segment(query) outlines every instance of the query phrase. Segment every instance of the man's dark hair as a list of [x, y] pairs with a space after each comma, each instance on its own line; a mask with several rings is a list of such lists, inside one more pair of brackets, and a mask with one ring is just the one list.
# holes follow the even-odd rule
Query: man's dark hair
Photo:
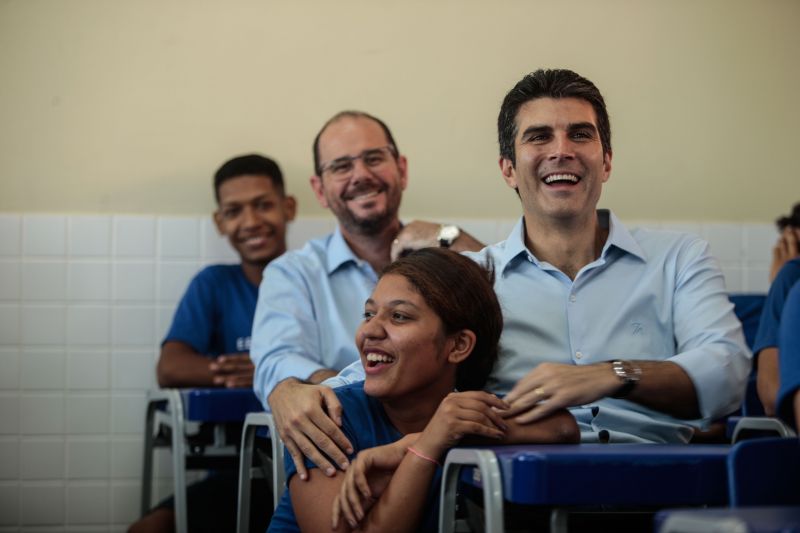
[[794, 205], [790, 214], [786, 216], [779, 217], [776, 221], [776, 224], [779, 230], [783, 231], [785, 228], [790, 226], [796, 228], [800, 228], [800, 203]]
[[263, 176], [271, 180], [273, 184], [280, 194], [284, 195], [284, 185], [283, 176], [280, 168], [275, 161], [267, 157], [257, 154], [249, 154], [232, 158], [223, 164], [216, 172], [214, 176], [214, 183], [215, 197], [218, 204], [220, 202], [219, 189], [222, 183], [228, 180], [242, 176], [247, 175]]
[[346, 110], [338, 113], [328, 120], [319, 131], [314, 140], [313, 145], [314, 170], [317, 175], [321, 175], [320, 161], [319, 156], [319, 141], [322, 134], [331, 124], [343, 118], [362, 118], [371, 120], [377, 123], [383, 130], [389, 144], [393, 149], [393, 153], [396, 158], [399, 153], [398, 147], [388, 126], [380, 119], [365, 112], [350, 110]]
[[514, 86], [504, 98], [498, 118], [498, 138], [501, 157], [508, 159], [515, 165], [515, 140], [518, 130], [516, 118], [521, 106], [532, 100], [545, 97], [557, 99], [562, 98], [578, 98], [589, 102], [595, 110], [600, 138], [604, 154], [611, 154], [611, 139], [610, 122], [603, 97], [595, 85], [589, 80], [570, 70], [564, 69], [540, 69], [527, 75]]
[[499, 341], [503, 326], [502, 311], [493, 287], [494, 274], [492, 269], [485, 268], [465, 256], [443, 248], [425, 248], [413, 252], [392, 263], [383, 270], [382, 276], [389, 274], [401, 275], [412, 285], [443, 323], [446, 335], [465, 329], [471, 330], [476, 335], [476, 343], [470, 355], [457, 366], [455, 387], [461, 391], [482, 389], [498, 357]]

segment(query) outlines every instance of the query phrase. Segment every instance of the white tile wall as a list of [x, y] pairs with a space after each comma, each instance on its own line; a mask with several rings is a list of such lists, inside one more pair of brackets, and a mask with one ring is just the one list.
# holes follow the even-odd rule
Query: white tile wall
[[68, 306], [67, 313], [66, 333], [68, 344], [86, 346], [108, 345], [110, 337], [110, 308], [106, 306], [79, 305]]
[[0, 526], [14, 526], [19, 523], [20, 509], [20, 486], [15, 482], [14, 484], [0, 484]]
[[24, 349], [20, 358], [20, 389], [25, 390], [62, 390], [65, 385], [65, 360], [63, 349], [32, 348]]
[[5, 435], [18, 436], [20, 433], [20, 426], [19, 422], [20, 412], [20, 400], [18, 392], [2, 392], [0, 395], [0, 435]]
[[109, 433], [111, 412], [108, 393], [68, 393], [66, 400], [66, 420], [70, 435], [105, 435]]
[[[138, 516], [144, 393], [155, 384], [154, 368], [160, 340], [172, 320], [175, 305], [192, 277], [203, 264], [237, 261], [235, 254], [208, 217], [168, 217], [121, 215], [0, 214], [0, 471], [0, 531], [33, 530], [91, 532], [121, 531]], [[730, 291], [766, 291], [767, 274], [776, 233], [771, 224], [727, 224], [680, 222], [636, 221], [636, 225], [690, 231], [708, 239], [721, 264]], [[504, 239], [516, 220], [453, 219], [485, 243]], [[335, 226], [333, 217], [298, 220], [289, 227], [289, 248], [300, 248], [307, 239], [329, 232]], [[169, 494], [169, 453], [162, 451], [156, 457], [156, 494]]]
[[67, 523], [71, 525], [81, 525], [90, 524], [95, 525], [108, 523], [110, 504], [110, 497], [107, 483], [98, 483], [81, 482], [70, 484], [67, 488]]
[[61, 215], [43, 215], [36, 214], [23, 216], [22, 246], [25, 256], [45, 256], [60, 257], [64, 255], [66, 250], [66, 217]]
[[64, 448], [63, 436], [58, 438], [38, 439], [23, 438], [20, 453], [21, 458], [20, 463], [21, 479], [26, 480], [62, 480], [65, 474], [64, 461]]
[[155, 376], [155, 365], [157, 361], [157, 352], [154, 347], [146, 351], [124, 350], [114, 350], [112, 356], [112, 388], [116, 390], [128, 389], [139, 390], [154, 388], [157, 386]]
[[44, 482], [28, 482], [21, 485], [21, 521], [23, 525], [58, 525], [64, 523], [64, 487], [62, 483]]
[[60, 346], [64, 344], [66, 330], [65, 328], [66, 308], [62, 305], [23, 305], [21, 316], [21, 328], [23, 343], [27, 345], [47, 345]]
[[21, 269], [21, 265], [19, 261], [13, 260], [0, 260], [0, 300], [18, 300], [20, 296], [20, 284], [19, 284]]
[[21, 252], [21, 216], [12, 214], [0, 214], [0, 256], [9, 256], [18, 257]]
[[152, 302], [155, 295], [155, 264], [151, 261], [146, 262], [120, 262], [115, 264], [113, 268], [112, 281], [112, 291], [113, 297], [116, 301], [139, 302]]
[[111, 444], [111, 474], [113, 478], [123, 478], [136, 479], [140, 478], [142, 471], [142, 461], [143, 459], [141, 438], [130, 438], [126, 439], [114, 440]]
[[16, 346], [11, 348], [5, 347], [0, 347], [0, 391], [18, 388], [20, 383], [19, 364], [19, 354]]
[[19, 440], [15, 437], [12, 438], [4, 437], [0, 439], [0, 457], [3, 459], [0, 462], [0, 482], [11, 479], [16, 480], [19, 476]]
[[140, 485], [133, 480], [128, 482], [120, 482], [114, 483], [111, 493], [112, 499], [111, 504], [112, 522], [116, 524], [129, 524], [138, 518], [139, 511]]
[[183, 258], [192, 259], [198, 257], [200, 250], [200, 234], [201, 228], [200, 221], [195, 217], [190, 218], [160, 217], [158, 223], [159, 256], [163, 258]]
[[6, 346], [11, 345], [18, 345], [21, 334], [20, 322], [21, 318], [20, 313], [20, 306], [15, 303], [0, 303], [0, 345]]
[[107, 480], [110, 472], [110, 446], [106, 436], [100, 437], [69, 437], [67, 441], [66, 455], [67, 477], [71, 479], [84, 479]]
[[111, 270], [110, 263], [106, 261], [98, 262], [83, 262], [76, 261], [68, 263], [68, 297], [70, 302], [91, 301], [107, 302], [110, 298], [111, 292]]
[[116, 394], [112, 399], [112, 433], [115, 435], [121, 435], [140, 434], [142, 430], [143, 422], [145, 418], [145, 395], [143, 391], [137, 394]]
[[112, 310], [112, 344], [116, 346], [139, 345], [152, 346], [154, 340], [155, 322], [152, 307], [144, 306], [140, 307], [117, 307]]
[[68, 355], [67, 362], [67, 390], [104, 390], [108, 388], [110, 380], [109, 377], [110, 359], [108, 349], [99, 351], [85, 350], [71, 350]]
[[50, 392], [38, 394], [25, 392], [20, 396], [20, 426], [22, 435], [64, 435], [65, 429], [64, 396], [63, 392]]
[[70, 216], [68, 222], [68, 254], [73, 257], [105, 257], [111, 254], [111, 216], [91, 216]]
[[149, 216], [114, 216], [112, 248], [116, 257], [135, 257], [150, 258], [154, 257], [156, 236], [155, 229], [155, 217]]

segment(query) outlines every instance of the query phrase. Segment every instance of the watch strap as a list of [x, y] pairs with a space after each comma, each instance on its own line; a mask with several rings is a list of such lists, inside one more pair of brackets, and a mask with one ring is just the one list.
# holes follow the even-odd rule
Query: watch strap
[[628, 396], [639, 382], [641, 374], [641, 368], [637, 365], [630, 361], [620, 360], [612, 360], [610, 363], [614, 373], [620, 381], [620, 386], [617, 390], [611, 397], [620, 399]]

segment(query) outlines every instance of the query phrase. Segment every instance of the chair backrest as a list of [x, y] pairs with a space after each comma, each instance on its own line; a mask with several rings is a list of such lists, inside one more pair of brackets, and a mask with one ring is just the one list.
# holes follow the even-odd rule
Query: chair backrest
[[766, 294], [731, 294], [728, 299], [734, 304], [734, 312], [742, 324], [745, 338], [749, 347], [752, 348], [758, 328], [762, 310], [766, 300]]
[[796, 438], [764, 438], [742, 441], [733, 446], [727, 460], [730, 504], [735, 507], [761, 505], [800, 505], [800, 441]]
[[[734, 312], [742, 324], [744, 335], [749, 348], [753, 348], [762, 312], [767, 296], [763, 294], [731, 294], [728, 299], [734, 304]], [[757, 393], [755, 368], [748, 379], [745, 397], [742, 404], [741, 411], [742, 416], [764, 416], [764, 410]]]

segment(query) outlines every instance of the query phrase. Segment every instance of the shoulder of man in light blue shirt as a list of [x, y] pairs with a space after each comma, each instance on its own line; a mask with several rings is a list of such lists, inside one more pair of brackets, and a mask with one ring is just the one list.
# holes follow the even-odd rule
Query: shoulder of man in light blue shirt
[[[252, 332], [251, 357], [255, 364], [254, 389], [266, 408], [267, 397], [278, 382], [290, 377], [305, 379], [315, 371], [327, 368], [339, 370], [359, 358], [350, 331], [355, 331], [361, 315], [352, 309], [360, 309], [378, 278], [370, 264], [357, 258], [347, 245], [338, 228], [326, 237], [311, 240], [300, 250], [288, 252], [267, 266], [260, 290]], [[325, 328], [319, 326], [319, 319], [326, 316]]]

